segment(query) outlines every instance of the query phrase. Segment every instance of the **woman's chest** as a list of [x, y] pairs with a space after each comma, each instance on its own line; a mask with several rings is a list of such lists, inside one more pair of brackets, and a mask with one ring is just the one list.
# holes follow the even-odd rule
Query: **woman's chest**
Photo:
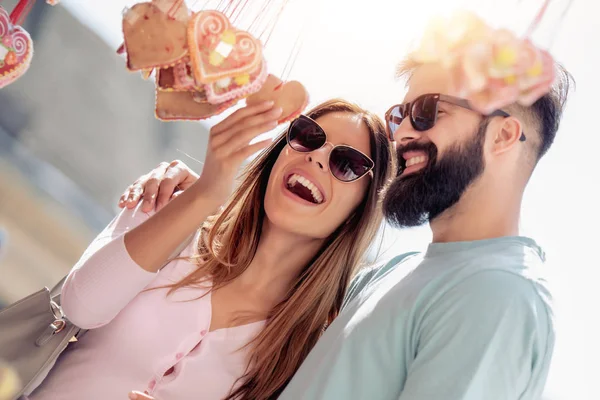
[[176, 291], [171, 295], [166, 296], [167, 289], [150, 290], [140, 294], [110, 323], [104, 327], [88, 332], [79, 345], [97, 354], [99, 349], [107, 350], [101, 357], [105, 366], [115, 374], [135, 375], [142, 386], [130, 388], [159, 394], [159, 399], [194, 398], [200, 395], [207, 399], [221, 399], [227, 394], [236, 380], [243, 375], [247, 361], [247, 348], [243, 347], [252, 339], [251, 332], [221, 330], [209, 333], [211, 322], [211, 300], [207, 290], [184, 288]]

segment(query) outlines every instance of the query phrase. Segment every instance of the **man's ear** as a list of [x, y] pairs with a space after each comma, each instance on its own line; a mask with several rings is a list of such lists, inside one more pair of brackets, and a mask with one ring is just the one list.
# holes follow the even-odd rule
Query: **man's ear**
[[492, 153], [498, 155], [510, 150], [513, 146], [519, 142], [523, 131], [523, 127], [520, 120], [512, 116], [510, 117], [506, 117], [499, 121], [499, 125], [494, 131], [493, 144], [491, 149]]

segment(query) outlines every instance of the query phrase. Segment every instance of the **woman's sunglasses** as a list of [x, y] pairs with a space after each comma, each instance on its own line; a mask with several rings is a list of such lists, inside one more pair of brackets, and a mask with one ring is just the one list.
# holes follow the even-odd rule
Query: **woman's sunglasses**
[[[425, 131], [433, 128], [437, 121], [438, 111], [438, 105], [440, 101], [452, 104], [467, 109], [474, 111], [467, 100], [438, 93], [439, 94], [425, 94], [418, 97], [412, 102], [392, 106], [385, 114], [385, 118], [388, 135], [390, 140], [394, 141], [394, 134], [404, 119], [409, 116], [411, 124], [416, 131]], [[509, 114], [501, 110], [497, 110], [486, 116], [491, 117], [496, 116], [509, 117]], [[519, 140], [523, 141], [527, 140], [523, 132]]]
[[[346, 145], [335, 145], [329, 153], [329, 169], [334, 178], [342, 182], [352, 182], [357, 180], [364, 176], [371, 171], [374, 166], [374, 162], [367, 156], [358, 150]], [[328, 143], [326, 134], [322, 128], [312, 119], [303, 115], [301, 115], [290, 124], [287, 134], [287, 142], [290, 147], [297, 152], [306, 153], [320, 149]]]

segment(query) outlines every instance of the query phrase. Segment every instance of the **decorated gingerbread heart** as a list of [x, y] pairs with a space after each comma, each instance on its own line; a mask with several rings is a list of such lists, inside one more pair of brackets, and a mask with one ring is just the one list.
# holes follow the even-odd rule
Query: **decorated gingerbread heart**
[[285, 83], [274, 75], [269, 74], [266, 81], [260, 90], [246, 99], [247, 105], [254, 105], [271, 100], [275, 101], [275, 107], [280, 107], [283, 109], [279, 124], [283, 123], [293, 119], [300, 115], [307, 106], [309, 99], [308, 93], [303, 85], [297, 81], [289, 81]]
[[227, 78], [232, 78], [249, 74], [256, 70], [263, 59], [262, 54], [262, 46], [260, 42], [247, 32], [235, 29], [224, 14], [213, 10], [197, 12], [190, 21], [188, 31], [188, 41], [191, 61], [196, 82], [204, 84], [209, 84]]
[[30, 66], [33, 54], [33, 44], [30, 36], [24, 29], [11, 23], [10, 17], [6, 10], [0, 6], [0, 89], [13, 82], [24, 74]]
[[239, 100], [233, 100], [227, 103], [216, 105], [205, 102], [203, 102], [196, 92], [174, 91], [166, 91], [156, 90], [156, 103], [155, 112], [156, 118], [163, 121], [184, 120], [203, 120], [215, 115], [219, 114], [235, 104]]
[[207, 101], [213, 104], [220, 104], [234, 99], [248, 96], [259, 91], [267, 79], [268, 75], [265, 61], [263, 61], [255, 71], [231, 78], [224, 78], [220, 80], [204, 86], [207, 97]]
[[184, 0], [156, 0], [149, 2], [136, 4], [125, 12], [122, 23], [124, 38], [124, 48], [127, 53], [127, 68], [133, 71], [172, 66], [187, 54], [187, 25], [189, 18], [189, 12]]

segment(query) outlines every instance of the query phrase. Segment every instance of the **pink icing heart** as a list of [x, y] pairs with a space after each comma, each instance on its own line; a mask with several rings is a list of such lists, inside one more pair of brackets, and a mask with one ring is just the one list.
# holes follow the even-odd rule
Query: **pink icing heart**
[[8, 13], [4, 8], [0, 6], [0, 88], [4, 87], [21, 77], [28, 69], [30, 65], [33, 53], [33, 46], [32, 41], [28, 33], [20, 27], [12, 24]]

